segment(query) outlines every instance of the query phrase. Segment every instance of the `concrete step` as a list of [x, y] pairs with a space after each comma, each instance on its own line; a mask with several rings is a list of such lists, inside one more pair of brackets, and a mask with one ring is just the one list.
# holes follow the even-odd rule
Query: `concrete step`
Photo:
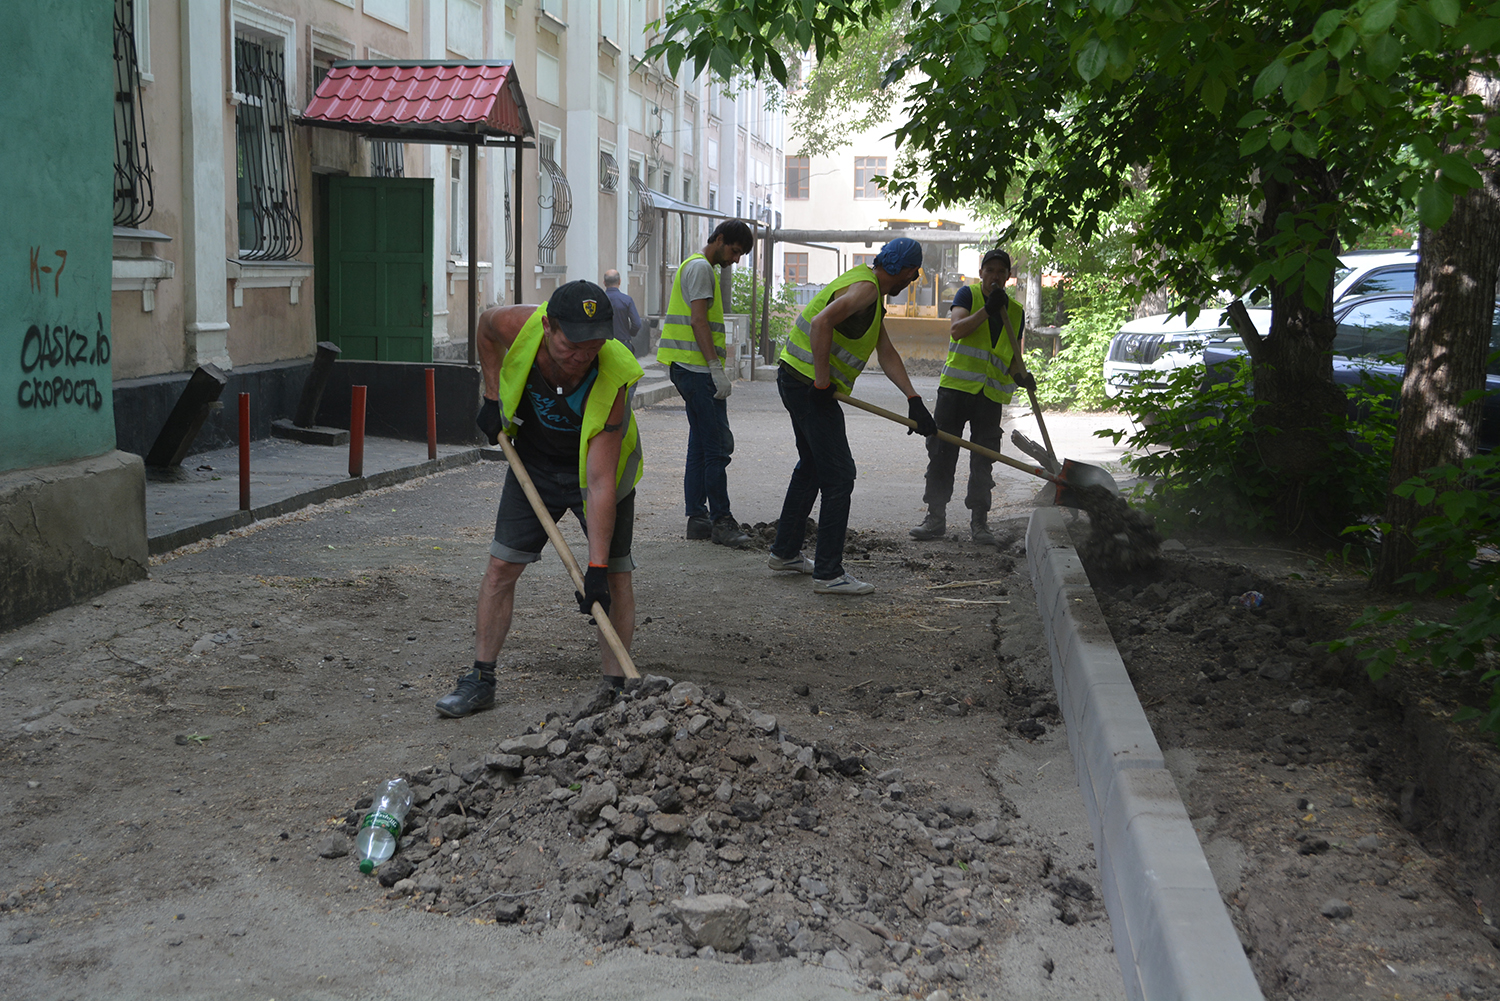
[[677, 389], [665, 376], [651, 382], [649, 373], [644, 379], [637, 384], [632, 400], [632, 409], [639, 409], [677, 396]]

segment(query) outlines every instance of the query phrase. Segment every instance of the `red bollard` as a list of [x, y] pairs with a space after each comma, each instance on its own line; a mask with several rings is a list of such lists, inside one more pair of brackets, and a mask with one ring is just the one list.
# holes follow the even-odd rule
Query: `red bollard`
[[435, 370], [428, 367], [425, 371], [425, 376], [427, 411], [427, 428], [428, 454], [429, 460], [435, 460], [437, 456], [437, 439], [435, 407]]
[[250, 394], [240, 392], [238, 411], [239, 435], [239, 485], [240, 491], [239, 510], [250, 511], [250, 412], [249, 408]]
[[352, 387], [350, 436], [349, 476], [354, 477], [362, 477], [366, 408], [366, 386], [357, 385]]

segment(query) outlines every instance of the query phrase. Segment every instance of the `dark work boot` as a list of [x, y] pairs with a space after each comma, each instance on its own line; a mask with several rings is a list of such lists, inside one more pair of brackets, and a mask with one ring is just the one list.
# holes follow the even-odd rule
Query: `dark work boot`
[[752, 540], [741, 528], [739, 524], [732, 515], [727, 514], [720, 517], [717, 521], [713, 522], [711, 536], [713, 543], [737, 549], [743, 549], [750, 545]]
[[996, 540], [987, 526], [987, 512], [974, 511], [972, 515], [971, 522], [971, 538], [975, 545], [995, 545]]
[[912, 538], [922, 541], [934, 540], [943, 538], [946, 532], [946, 523], [945, 510], [930, 510], [921, 525], [910, 530], [909, 534]]
[[690, 540], [709, 540], [713, 533], [713, 524], [706, 514], [689, 516], [686, 532], [686, 538]]

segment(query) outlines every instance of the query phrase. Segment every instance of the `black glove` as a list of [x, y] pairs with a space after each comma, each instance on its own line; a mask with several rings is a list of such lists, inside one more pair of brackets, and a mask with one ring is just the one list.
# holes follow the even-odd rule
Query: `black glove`
[[908, 429], [908, 434], [916, 433], [928, 438], [938, 433], [938, 428], [933, 418], [919, 394], [908, 398], [909, 412], [909, 418], [916, 423], [916, 427]]
[[1003, 287], [998, 287], [985, 298], [984, 307], [987, 313], [991, 316], [997, 318], [1008, 315], [1009, 297]]
[[584, 589], [582, 593], [575, 591], [575, 596], [578, 600], [580, 612], [586, 615], [592, 615], [595, 602], [603, 606], [605, 613], [609, 612], [611, 602], [607, 581], [607, 568], [590, 564], [584, 574]]
[[1035, 376], [1029, 370], [1018, 373], [1012, 373], [1012, 378], [1018, 386], [1031, 392], [1036, 392], [1037, 386]]
[[807, 393], [810, 402], [815, 406], [823, 404], [831, 404], [835, 402], [836, 385], [831, 382], [827, 388], [819, 388], [814, 384], [809, 386]]
[[486, 437], [491, 445], [498, 444], [498, 436], [502, 429], [503, 423], [498, 400], [485, 398], [476, 418], [476, 425]]

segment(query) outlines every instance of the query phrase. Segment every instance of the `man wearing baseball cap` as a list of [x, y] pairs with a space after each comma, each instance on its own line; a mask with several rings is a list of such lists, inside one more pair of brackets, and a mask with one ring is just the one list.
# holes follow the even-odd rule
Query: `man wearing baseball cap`
[[[901, 236], [885, 244], [870, 265], [857, 265], [822, 290], [802, 312], [783, 349], [778, 376], [778, 390], [791, 418], [799, 458], [787, 490], [769, 560], [770, 569], [812, 574], [816, 594], [862, 595], [874, 592], [874, 586], [845, 572], [842, 556], [856, 471], [848, 441], [843, 412], [833, 394], [849, 393], [873, 351], [886, 377], [906, 395], [916, 432], [926, 437], [937, 433], [935, 422], [912, 384], [884, 325], [885, 299], [904, 290], [920, 273], [923, 247], [913, 239]], [[821, 493], [815, 559], [809, 561], [800, 551], [810, 510]]]
[[[961, 437], [966, 423], [973, 442], [997, 452], [1005, 440], [1001, 424], [1003, 405], [1009, 403], [1017, 386], [1036, 388], [1035, 378], [1025, 368], [1023, 350], [1024, 313], [1020, 304], [1010, 299], [1004, 289], [1012, 268], [1010, 256], [998, 247], [987, 252], [982, 259], [979, 284], [965, 286], [956, 293], [950, 312], [950, 340], [937, 394], [935, 418], [938, 429]], [[940, 539], [946, 534], [946, 506], [952, 497], [959, 447], [934, 436], [928, 439], [929, 462], [925, 478], [924, 502], [929, 506], [925, 520], [908, 534], [919, 540]], [[971, 456], [966, 505], [970, 510], [972, 542], [979, 545], [993, 545], [995, 540], [986, 523], [993, 490], [992, 461], [974, 451]]]
[[[509, 435], [552, 519], [573, 510], [587, 532], [589, 561], [582, 594], [575, 592], [581, 611], [588, 615], [596, 601], [602, 604], [627, 650], [633, 634], [635, 603], [631, 575], [635, 488], [642, 471], [638, 429], [627, 403], [628, 392], [644, 373], [629, 349], [613, 338], [613, 306], [603, 288], [581, 279], [560, 286], [546, 304], [499, 306], [486, 311], [478, 322], [478, 351], [483, 377], [483, 403], [475, 422], [493, 445], [501, 432]], [[496, 662], [510, 626], [517, 580], [527, 564], [539, 560], [547, 535], [512, 470], [508, 470], [497, 514], [495, 533], [478, 601], [474, 665], [435, 706], [442, 716], [461, 717], [494, 705]], [[601, 637], [602, 673], [612, 684], [623, 685], [623, 669]]]

